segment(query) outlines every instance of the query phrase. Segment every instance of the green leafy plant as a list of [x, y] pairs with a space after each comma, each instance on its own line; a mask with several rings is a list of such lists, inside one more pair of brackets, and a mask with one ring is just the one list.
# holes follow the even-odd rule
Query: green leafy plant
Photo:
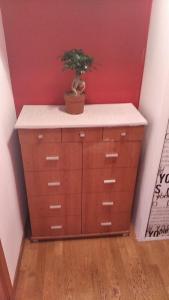
[[71, 87], [72, 92], [76, 95], [81, 94], [84, 92], [85, 88], [85, 84], [84, 80], [81, 80], [81, 75], [92, 69], [91, 68], [93, 63], [93, 58], [90, 56], [84, 53], [82, 49], [71, 49], [73, 50], [66, 51], [61, 57], [61, 61], [63, 62], [65, 71], [67, 69], [69, 69], [75, 71], [75, 78], [72, 83], [72, 89]]

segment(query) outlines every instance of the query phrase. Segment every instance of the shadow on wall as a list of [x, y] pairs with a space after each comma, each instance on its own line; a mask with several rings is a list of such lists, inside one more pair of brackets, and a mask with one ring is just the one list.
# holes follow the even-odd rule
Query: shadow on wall
[[21, 157], [21, 153], [18, 138], [18, 133], [14, 129], [9, 139], [8, 144], [9, 153], [11, 161], [11, 166], [12, 164], [13, 170], [17, 194], [17, 198], [19, 199], [19, 203], [20, 217], [22, 221], [23, 227], [25, 226], [25, 215], [27, 215], [28, 208], [27, 207], [26, 201], [23, 201], [23, 196], [24, 194], [26, 199], [26, 190], [24, 180], [23, 167]]

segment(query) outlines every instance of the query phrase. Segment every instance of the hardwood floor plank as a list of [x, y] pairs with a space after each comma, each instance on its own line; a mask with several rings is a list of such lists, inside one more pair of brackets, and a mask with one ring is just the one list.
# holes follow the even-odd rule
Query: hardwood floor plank
[[146, 280], [149, 286], [149, 290], [151, 297], [151, 299], [156, 300], [168, 300], [169, 298], [167, 291], [165, 288], [165, 286], [163, 280], [159, 271], [159, 267], [156, 265], [146, 265], [144, 266], [146, 273]]
[[25, 243], [20, 271], [15, 300], [115, 300], [169, 300], [169, 241], [142, 242], [142, 243], [136, 241], [133, 235], [129, 237], [116, 237], [89, 239], [42, 242], [38, 243], [32, 243], [27, 239]]
[[123, 248], [119, 247], [124, 267], [125, 265], [124, 274], [126, 275], [128, 286], [128, 290], [129, 290], [133, 300], [152, 300], [149, 294], [149, 288], [148, 284], [146, 280], [146, 274], [145, 274], [142, 262], [137, 250], [137, 246], [136, 242], [132, 239], [127, 237], [124, 241], [125, 248], [124, 246]]

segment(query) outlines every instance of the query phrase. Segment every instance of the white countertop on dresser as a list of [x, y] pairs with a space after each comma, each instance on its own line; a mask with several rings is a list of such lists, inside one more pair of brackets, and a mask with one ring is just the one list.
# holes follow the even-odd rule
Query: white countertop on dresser
[[97, 104], [85, 105], [84, 113], [77, 115], [72, 115], [65, 112], [65, 106], [49, 105], [27, 105], [23, 106], [22, 110], [19, 116], [15, 126], [16, 129], [27, 129], [50, 128], [61, 128], [94, 127], [101, 127], [124, 126], [136, 126], [147, 125], [147, 121], [135, 107], [132, 103], [128, 103], [120, 104]]

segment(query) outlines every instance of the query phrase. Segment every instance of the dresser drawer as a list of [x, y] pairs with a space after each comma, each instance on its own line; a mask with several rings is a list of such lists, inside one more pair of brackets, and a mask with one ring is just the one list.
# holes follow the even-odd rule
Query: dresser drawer
[[58, 217], [72, 215], [81, 215], [81, 194], [64, 194], [62, 195], [58, 194], [60, 195], [50, 196], [33, 196], [29, 197], [29, 208], [30, 214], [32, 219], [39, 217]]
[[76, 235], [81, 234], [81, 217], [73, 216], [68, 216], [66, 217], [56, 217], [58, 218], [53, 217], [43, 218], [39, 218], [32, 220], [31, 226], [32, 232], [32, 236], [46, 237], [50, 237], [70, 235]]
[[141, 143], [139, 142], [103, 142], [99, 143], [85, 143], [83, 147], [83, 168], [87, 169], [92, 168], [112, 168], [113, 166], [122, 167], [137, 167], [138, 161], [139, 159]]
[[19, 139], [21, 144], [33, 144], [57, 142], [61, 142], [61, 129], [20, 129], [19, 132]]
[[71, 171], [53, 171], [47, 172], [49, 171], [37, 172], [25, 172], [26, 183], [27, 187], [27, 191], [29, 196], [51, 195], [71, 193], [73, 194], [77, 193], [81, 193], [81, 171], [77, 170], [73, 170]]
[[82, 197], [84, 211], [84, 215], [88, 215], [90, 212], [94, 215], [95, 213], [103, 217], [110, 216], [114, 213], [125, 212], [130, 212], [132, 204], [133, 196], [133, 192], [112, 192], [108, 193], [93, 193], [83, 194]]
[[103, 129], [103, 140], [106, 141], [141, 141], [143, 138], [144, 131], [144, 127], [142, 126], [139, 126], [135, 127], [115, 127], [111, 128], [107, 127]]
[[97, 142], [102, 141], [102, 128], [70, 128], [68, 129], [62, 129], [62, 141], [65, 142]]
[[82, 169], [82, 145], [79, 143], [69, 143], [65, 144], [57, 143], [42, 143], [38, 144], [21, 144], [24, 170], [29, 171], [36, 171], [55, 170], [59, 170]]
[[83, 171], [83, 191], [84, 193], [97, 192], [104, 192], [123, 191], [133, 191], [136, 175], [136, 168], [117, 168], [109, 169], [111, 168], [107, 169], [87, 169]]
[[116, 213], [111, 216], [105, 217], [99, 215], [95, 215], [91, 214], [91, 213], [86, 216], [85, 223], [83, 230], [83, 233], [108, 233], [129, 231], [130, 223], [130, 213], [126, 213], [121, 212], [123, 213]]

